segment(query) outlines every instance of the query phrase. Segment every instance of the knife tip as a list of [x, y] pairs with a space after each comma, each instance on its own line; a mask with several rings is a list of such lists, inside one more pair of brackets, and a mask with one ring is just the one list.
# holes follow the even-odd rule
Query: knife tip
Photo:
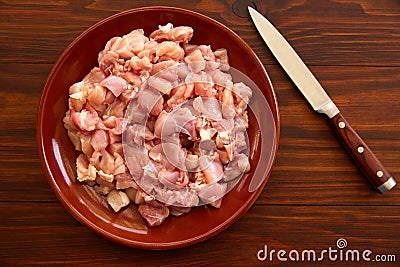
[[253, 16], [256, 12], [256, 8], [255, 10], [252, 6], [248, 6], [248, 10], [249, 12], [251, 17], [253, 17]]

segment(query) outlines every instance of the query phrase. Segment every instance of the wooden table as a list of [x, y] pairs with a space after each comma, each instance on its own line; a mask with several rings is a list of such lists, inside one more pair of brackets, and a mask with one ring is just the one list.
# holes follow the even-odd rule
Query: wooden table
[[[44, 1], [0, 1], [0, 265], [91, 265], [95, 263], [105, 265], [153, 266], [200, 265], [251, 266], [276, 264], [284, 266], [400, 266], [400, 186], [383, 196], [373, 191], [354, 165], [323, 117], [313, 112], [267, 49], [248, 17], [246, 6], [251, 2], [277, 26], [302, 57], [352, 125], [366, 141], [394, 177], [400, 178], [400, 4], [397, 0], [337, 0], [327, 1], [296, 0], [238, 1], [226, 0], [170, 1], [152, 0], [152, 5], [170, 5], [190, 9], [207, 15], [225, 24], [241, 36], [254, 50], [264, 64], [272, 80], [279, 101], [281, 118], [281, 133], [278, 157], [266, 187], [252, 208], [238, 221], [222, 233], [204, 242], [185, 248], [167, 251], [147, 251], [125, 247], [106, 240], [79, 223], [64, 209], [47, 183], [38, 156], [35, 133], [36, 110], [42, 87], [53, 65], [67, 45], [83, 31], [101, 19], [127, 9], [149, 5], [150, 1]], [[319, 262], [313, 262], [312, 250], [324, 259]], [[258, 260], [265, 256], [264, 248], [268, 248], [268, 257], [263, 261]], [[347, 242], [347, 247], [337, 242], [340, 238]], [[381, 259], [394, 262], [377, 262]], [[356, 252], [361, 257], [357, 263]], [[296, 252], [300, 262], [296, 262]]]

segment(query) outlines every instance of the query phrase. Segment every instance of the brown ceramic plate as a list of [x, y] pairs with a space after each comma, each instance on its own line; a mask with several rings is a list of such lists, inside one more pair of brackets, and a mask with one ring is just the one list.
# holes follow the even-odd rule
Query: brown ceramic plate
[[[39, 105], [37, 123], [37, 139], [43, 167], [50, 185], [61, 202], [76, 219], [99, 234], [115, 242], [129, 246], [150, 249], [166, 249], [187, 246], [207, 239], [226, 229], [248, 210], [255, 201], [263, 189], [270, 173], [272, 164], [276, 158], [280, 127], [277, 101], [268, 76], [262, 64], [250, 47], [237, 35], [222, 24], [203, 15], [187, 10], [169, 7], [146, 7], [123, 12], [105, 19], [91, 27], [70, 44], [56, 63], [50, 74], [43, 90]], [[227, 48], [231, 65], [245, 74], [255, 82], [268, 105], [257, 110], [265, 121], [261, 126], [251, 112], [250, 127], [248, 133], [251, 148], [250, 159], [252, 170], [224, 198], [220, 209], [204, 206], [195, 208], [189, 213], [179, 217], [169, 217], [161, 226], [149, 228], [139, 215], [136, 207], [127, 208], [118, 213], [113, 212], [102, 197], [97, 196], [90, 188], [76, 181], [75, 161], [77, 154], [72, 145], [63, 126], [62, 119], [68, 107], [67, 103], [69, 86], [82, 79], [97, 62], [97, 56], [109, 39], [115, 36], [121, 36], [136, 28], [143, 28], [146, 36], [160, 25], [166, 25], [169, 21], [175, 26], [184, 25], [191, 26], [195, 32], [192, 44], [210, 44], [213, 50], [220, 48]], [[254, 172], [260, 161], [263, 165], [263, 177], [254, 177]], [[261, 185], [253, 191], [249, 187], [253, 179], [260, 181]], [[260, 137], [266, 132], [267, 138]]]

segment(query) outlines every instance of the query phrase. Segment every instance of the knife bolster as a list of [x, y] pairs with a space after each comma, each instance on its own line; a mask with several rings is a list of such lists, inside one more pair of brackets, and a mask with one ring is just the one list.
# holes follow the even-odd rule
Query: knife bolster
[[390, 177], [386, 182], [377, 188], [380, 193], [383, 194], [388, 191], [392, 189], [392, 188], [396, 186], [396, 182], [394, 178], [392, 177]]
[[330, 119], [332, 118], [340, 112], [336, 105], [335, 105], [331, 99], [328, 100], [328, 101], [315, 109], [318, 113], [321, 113], [327, 115]]

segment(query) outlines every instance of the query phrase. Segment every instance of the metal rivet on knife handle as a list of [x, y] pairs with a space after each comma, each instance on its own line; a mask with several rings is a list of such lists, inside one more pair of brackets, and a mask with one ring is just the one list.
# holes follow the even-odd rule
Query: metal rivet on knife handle
[[340, 112], [331, 119], [331, 124], [344, 145], [360, 169], [371, 183], [380, 193], [384, 193], [393, 188], [397, 184], [393, 178], [363, 140], [345, 119]]

